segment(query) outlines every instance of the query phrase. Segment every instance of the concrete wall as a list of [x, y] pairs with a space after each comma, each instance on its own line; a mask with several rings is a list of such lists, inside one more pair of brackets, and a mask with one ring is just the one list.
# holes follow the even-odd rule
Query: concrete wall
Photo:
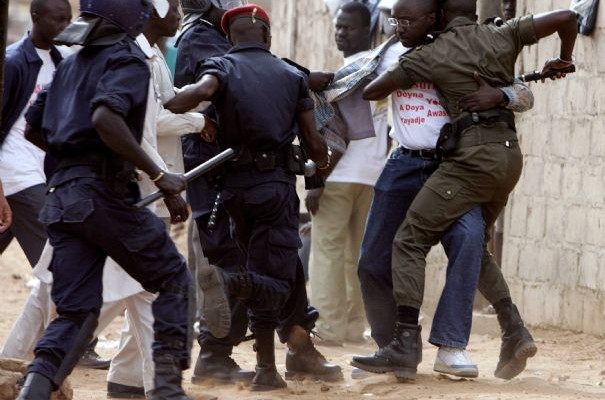
[[[591, 37], [578, 37], [575, 53], [578, 72], [561, 81], [532, 85], [536, 99], [534, 111], [518, 116], [518, 129], [525, 159], [523, 175], [512, 195], [504, 216], [503, 269], [514, 297], [528, 324], [553, 326], [605, 336], [605, 94], [605, 4], [601, 4], [598, 19], [598, 28]], [[276, 0], [273, 6], [275, 51], [314, 68], [332, 68], [341, 62], [333, 44], [332, 24], [323, 0], [290, 1]], [[427, 312], [432, 313], [444, 281], [446, 260], [440, 247], [429, 254], [425, 302]], [[558, 56], [558, 39], [555, 35], [523, 51], [519, 59], [518, 71], [538, 70], [547, 58]], [[518, 0], [518, 14], [535, 13], [569, 6], [569, 0]]]
[[[534, 111], [518, 117], [523, 152], [525, 156], [524, 173], [511, 198], [505, 220], [504, 254], [503, 269], [526, 320], [534, 324], [551, 325], [605, 336], [605, 94], [605, 5], [601, 3], [598, 18], [598, 28], [591, 37], [579, 36], [575, 51], [577, 72], [560, 81], [532, 85], [536, 98]], [[519, 62], [519, 70], [527, 71], [539, 68], [547, 58], [558, 56], [558, 40], [555, 35], [524, 51]], [[569, 6], [569, 1], [536, 1], [520, 0], [518, 12], [533, 13]]]

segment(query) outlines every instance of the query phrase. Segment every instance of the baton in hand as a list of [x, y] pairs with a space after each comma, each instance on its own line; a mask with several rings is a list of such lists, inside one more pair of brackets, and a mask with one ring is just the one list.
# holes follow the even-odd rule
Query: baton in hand
[[[226, 161], [234, 157], [235, 153], [233, 149], [229, 148], [220, 153], [207, 161], [201, 164], [184, 174], [185, 179], [188, 184]], [[137, 208], [142, 208], [164, 197], [164, 193], [160, 191], [156, 191], [142, 199], [133, 205]]]
[[522, 80], [520, 81], [526, 82], [537, 81], [555, 76], [560, 73], [566, 74], [575, 72], [576, 70], [575, 65], [572, 64], [567, 67], [559, 69], [551, 70], [543, 74], [541, 71], [536, 70], [536, 71], [518, 76], [517, 79]]

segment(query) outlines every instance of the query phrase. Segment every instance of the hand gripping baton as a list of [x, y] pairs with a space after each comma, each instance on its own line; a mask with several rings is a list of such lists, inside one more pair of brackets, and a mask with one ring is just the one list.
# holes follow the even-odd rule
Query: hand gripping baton
[[560, 69], [555, 70], [551, 70], [543, 74], [541, 71], [534, 71], [530, 73], [522, 74], [516, 78], [524, 82], [538, 81], [544, 78], [549, 78], [556, 75], [558, 73], [566, 73], [564, 74], [572, 73], [576, 71], [575, 66], [572, 64], [567, 67]]
[[[188, 184], [193, 181], [223, 163], [234, 157], [235, 153], [233, 149], [229, 148], [184, 174], [185, 179]], [[160, 191], [156, 191], [142, 199], [138, 202], [134, 204], [134, 208], [142, 208], [164, 197], [164, 193]]]

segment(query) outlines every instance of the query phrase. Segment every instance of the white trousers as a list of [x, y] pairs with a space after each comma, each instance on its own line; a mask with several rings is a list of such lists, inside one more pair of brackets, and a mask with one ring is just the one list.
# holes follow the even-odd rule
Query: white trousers
[[[104, 303], [100, 313], [95, 336], [105, 329], [115, 318], [126, 310], [126, 316], [122, 329], [122, 333], [117, 354], [113, 357], [108, 376], [108, 381], [131, 386], [144, 387], [146, 392], [153, 390], [153, 375], [154, 371], [152, 358], [153, 326], [153, 318], [151, 306], [156, 296], [147, 292], [140, 292], [124, 299]], [[51, 285], [38, 281], [31, 291], [21, 314], [14, 324], [1, 353], [2, 357], [32, 360], [35, 346], [45, 329], [56, 314], [55, 308], [50, 295]]]

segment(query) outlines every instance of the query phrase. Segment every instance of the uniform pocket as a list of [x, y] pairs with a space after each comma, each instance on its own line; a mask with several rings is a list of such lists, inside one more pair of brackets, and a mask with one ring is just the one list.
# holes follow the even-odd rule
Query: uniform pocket
[[47, 226], [56, 223], [60, 222], [62, 217], [62, 209], [58, 207], [51, 204], [45, 204], [42, 208], [39, 215], [39, 221], [43, 224]]
[[62, 219], [64, 223], [80, 223], [85, 221], [94, 211], [94, 203], [92, 199], [86, 199], [88, 200], [83, 200], [65, 207], [63, 211]]
[[430, 180], [425, 183], [426, 186], [441, 197], [446, 200], [452, 200], [459, 193], [462, 188], [462, 185], [456, 183], [446, 182], [447, 181], [441, 182], [431, 182]]

